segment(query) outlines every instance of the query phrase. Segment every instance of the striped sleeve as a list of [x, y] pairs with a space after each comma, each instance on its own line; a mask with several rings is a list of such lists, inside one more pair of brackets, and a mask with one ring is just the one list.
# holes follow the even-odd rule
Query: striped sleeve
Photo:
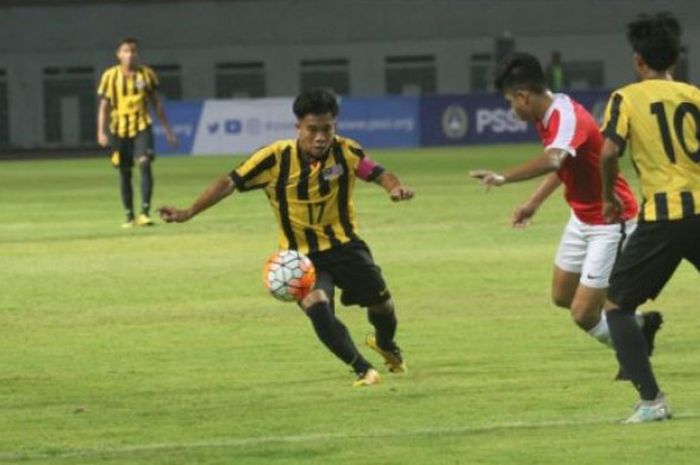
[[147, 84], [148, 92], [152, 92], [158, 89], [160, 84], [156, 72], [152, 68], [148, 67], [144, 67], [144, 76]]
[[602, 132], [603, 136], [613, 141], [620, 147], [622, 152], [625, 148], [629, 130], [629, 115], [625, 108], [623, 96], [620, 92], [615, 92], [611, 97], [606, 108]]
[[111, 81], [113, 78], [113, 74], [110, 69], [105, 71], [102, 75], [97, 90], [97, 94], [101, 97], [107, 99], [111, 99]]
[[242, 192], [264, 187], [272, 181], [272, 170], [275, 166], [277, 162], [274, 146], [268, 146], [256, 152], [230, 173], [230, 177], [236, 185], [236, 189]]

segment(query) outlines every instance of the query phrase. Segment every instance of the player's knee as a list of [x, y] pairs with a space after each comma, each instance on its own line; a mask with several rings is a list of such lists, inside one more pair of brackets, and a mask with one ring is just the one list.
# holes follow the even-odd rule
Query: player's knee
[[330, 301], [328, 296], [323, 289], [317, 289], [312, 291], [301, 301], [301, 305], [304, 310], [307, 311], [313, 306], [319, 303], [329, 303]]
[[369, 306], [368, 309], [370, 312], [377, 313], [386, 314], [393, 313], [395, 309], [393, 299], [389, 298], [389, 299], [382, 303], [375, 305]]
[[568, 309], [571, 307], [572, 301], [571, 297], [555, 292], [552, 295], [552, 301], [555, 306], [562, 308]]
[[576, 325], [585, 330], [588, 330], [594, 327], [600, 319], [600, 313], [601, 309], [597, 303], [583, 302], [574, 302], [571, 306], [570, 312], [572, 319]]

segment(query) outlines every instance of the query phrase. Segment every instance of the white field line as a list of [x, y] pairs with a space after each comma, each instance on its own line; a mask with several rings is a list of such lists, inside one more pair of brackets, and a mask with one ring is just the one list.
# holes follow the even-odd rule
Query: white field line
[[[432, 427], [393, 430], [385, 429], [353, 433], [340, 432], [334, 433], [315, 433], [292, 435], [278, 435], [222, 438], [200, 441], [173, 443], [157, 443], [70, 449], [49, 448], [45, 451], [9, 452], [0, 452], [0, 462], [48, 459], [76, 458], [103, 455], [119, 455], [133, 453], [169, 450], [206, 449], [217, 448], [231, 448], [272, 444], [288, 444], [361, 439], [385, 439], [411, 437], [424, 437], [448, 435], [475, 434], [506, 430], [533, 429], [560, 427], [573, 427], [597, 425], [615, 425], [620, 422], [609, 419], [611, 418], [597, 418], [532, 422], [510, 422], [476, 426]], [[700, 418], [700, 413], [687, 413], [679, 415], [674, 415], [674, 419], [689, 419]], [[644, 425], [619, 425], [626, 428], [644, 427]]]

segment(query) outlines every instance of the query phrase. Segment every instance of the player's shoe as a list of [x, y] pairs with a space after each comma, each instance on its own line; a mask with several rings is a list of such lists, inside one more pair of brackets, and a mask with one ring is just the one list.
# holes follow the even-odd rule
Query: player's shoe
[[[651, 311], [649, 312], [644, 312], [642, 315], [644, 323], [642, 329], [643, 334], [646, 341], [648, 350], [647, 353], [650, 358], [653, 354], [656, 334], [660, 330], [663, 323], [663, 316], [661, 312], [657, 311]], [[616, 381], [629, 381], [630, 379], [621, 366], [615, 378]]]
[[136, 222], [138, 226], [153, 226], [154, 224], [153, 220], [147, 215], [145, 214], [140, 214], [137, 219]]
[[369, 368], [364, 373], [360, 374], [356, 380], [353, 384], [353, 387], [366, 387], [378, 384], [381, 382], [381, 378], [378, 372], [373, 368]]
[[395, 345], [391, 350], [385, 350], [378, 345], [375, 334], [369, 334], [366, 338], [365, 342], [367, 346], [381, 355], [384, 359], [389, 371], [393, 373], [403, 373], [407, 372], [407, 367], [403, 359], [400, 348]]
[[660, 392], [655, 400], [649, 401], [643, 401], [638, 402], [632, 415], [623, 422], [625, 424], [632, 424], [666, 420], [672, 418], [671, 408], [666, 399], [664, 394]]
[[128, 220], [122, 224], [121, 227], [121, 228], [125, 229], [129, 229], [135, 227], [136, 225], [135, 221], [133, 220]]

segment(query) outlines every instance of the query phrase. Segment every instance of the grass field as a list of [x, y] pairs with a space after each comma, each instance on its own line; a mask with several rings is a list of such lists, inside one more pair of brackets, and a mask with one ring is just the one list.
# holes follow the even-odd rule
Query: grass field
[[[279, 303], [265, 294], [259, 279], [263, 260], [275, 247], [276, 231], [263, 193], [237, 194], [189, 224], [122, 231], [117, 178], [106, 160], [4, 162], [0, 171], [0, 463], [111, 464], [504, 464], [697, 464], [700, 456], [700, 321], [697, 274], [684, 264], [654, 307], [665, 310], [667, 322], [659, 337], [654, 362], [678, 417], [667, 423], [625, 427], [616, 423], [630, 412], [635, 396], [631, 385], [611, 382], [616, 366], [612, 354], [572, 325], [567, 314], [549, 304], [549, 282], [553, 255], [568, 212], [559, 195], [546, 205], [528, 230], [511, 230], [508, 224], [510, 212], [534, 185], [530, 182], [487, 193], [465, 176], [471, 168], [503, 166], [538, 152], [534, 144], [450, 149], [376, 151], [373, 155], [418, 191], [414, 202], [393, 205], [377, 187], [361, 185], [356, 195], [363, 238], [371, 245], [395, 296], [400, 319], [399, 338], [411, 370], [405, 377], [385, 375], [383, 384], [371, 389], [351, 389], [352, 374], [319, 345], [306, 318], [293, 305]], [[187, 204], [212, 179], [239, 163], [232, 157], [161, 158], [156, 164], [156, 203]], [[349, 308], [339, 312], [358, 341], [371, 329], [361, 309]]]

